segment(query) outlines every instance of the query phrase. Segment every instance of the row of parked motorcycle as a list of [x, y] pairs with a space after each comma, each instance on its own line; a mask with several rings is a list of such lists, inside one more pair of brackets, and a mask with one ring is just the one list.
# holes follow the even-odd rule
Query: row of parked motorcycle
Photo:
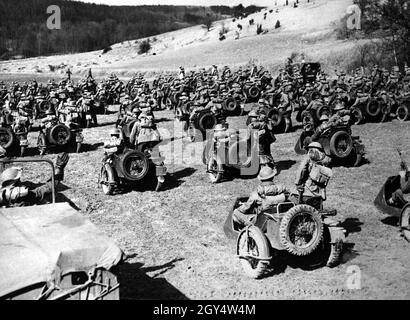
[[28, 141], [27, 137], [29, 132], [35, 130], [39, 131], [37, 146], [41, 155], [52, 149], [58, 149], [66, 151], [72, 149], [77, 152], [81, 152], [83, 139], [82, 129], [97, 125], [97, 114], [105, 114], [110, 104], [120, 103], [120, 97], [124, 88], [122, 82], [113, 75], [108, 79], [98, 83], [90, 76], [75, 83], [70, 78], [64, 79], [57, 84], [53, 79], [46, 84], [38, 84], [36, 80], [22, 83], [13, 82], [8, 89], [4, 83], [0, 84], [0, 145], [3, 149], [3, 153], [7, 156], [25, 156], [28, 146]]
[[[146, 80], [140, 75], [135, 76], [126, 86], [129, 94], [134, 98], [142, 94], [147, 97], [154, 110], [173, 109], [177, 121], [187, 121], [186, 130], [189, 137], [194, 128], [203, 132], [218, 124], [217, 115], [205, 107], [213, 105], [220, 105], [218, 109], [228, 116], [244, 115], [244, 104], [259, 102], [264, 111], [273, 122], [275, 133], [289, 132], [292, 128], [292, 121], [302, 122], [305, 111], [309, 111], [316, 124], [323, 114], [330, 114], [332, 109], [338, 104], [342, 104], [343, 108], [351, 111], [351, 124], [361, 124], [367, 122], [383, 122], [395, 118], [401, 121], [407, 121], [410, 116], [410, 72], [407, 68], [405, 77], [376, 67], [368, 74], [358, 70], [354, 76], [346, 76], [343, 72], [338, 74], [337, 78], [331, 78], [324, 74], [319, 63], [302, 63], [289, 65], [274, 79], [268, 71], [254, 66], [234, 71], [225, 66], [221, 72], [214, 69], [191, 72], [187, 75], [180, 72], [179, 76], [161, 75], [155, 79], [151, 88]], [[192, 117], [192, 110], [201, 111]]]

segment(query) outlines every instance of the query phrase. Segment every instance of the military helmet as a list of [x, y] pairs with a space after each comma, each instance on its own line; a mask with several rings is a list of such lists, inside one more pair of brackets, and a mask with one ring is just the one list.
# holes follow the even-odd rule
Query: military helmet
[[214, 131], [225, 131], [225, 129], [226, 129], [224, 125], [220, 124], [217, 124], [214, 129]]
[[259, 116], [256, 110], [254, 109], [250, 111], [248, 115], [248, 117], [258, 117]]
[[272, 168], [269, 166], [263, 166], [260, 171], [258, 177], [258, 178], [260, 181], [264, 181], [273, 180], [273, 179], [277, 173], [277, 169], [276, 168]]
[[317, 149], [323, 152], [324, 150], [322, 145], [318, 142], [311, 142], [308, 146], [307, 148], [310, 149], [315, 148], [313, 149]]
[[319, 99], [321, 98], [321, 96], [319, 92], [317, 91], [316, 91], [312, 93], [312, 100]]
[[116, 128], [112, 128], [114, 129], [111, 129], [110, 134], [111, 136], [115, 135], [119, 136], [120, 134], [120, 129]]
[[18, 167], [11, 167], [6, 169], [1, 173], [0, 178], [0, 179], [2, 186], [3, 187], [7, 182], [11, 181], [15, 181], [20, 179], [22, 174], [22, 168]]
[[344, 110], [344, 107], [342, 103], [337, 103], [333, 109], [333, 111], [337, 111]]
[[329, 119], [329, 117], [325, 114], [323, 114], [320, 118], [319, 120], [322, 122], [323, 121], [328, 121]]

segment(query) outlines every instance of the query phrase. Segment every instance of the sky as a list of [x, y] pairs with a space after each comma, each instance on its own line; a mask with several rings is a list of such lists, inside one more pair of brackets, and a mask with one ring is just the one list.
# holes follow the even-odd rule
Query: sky
[[[263, 6], [272, 6], [275, 4], [275, 0], [79, 0], [83, 2], [102, 4], [111, 5], [167, 5], [194, 5], [203, 6], [220, 5], [233, 6], [237, 5], [241, 3], [245, 6], [248, 6], [252, 4]], [[282, 2], [282, 0], [277, 0], [278, 4]]]

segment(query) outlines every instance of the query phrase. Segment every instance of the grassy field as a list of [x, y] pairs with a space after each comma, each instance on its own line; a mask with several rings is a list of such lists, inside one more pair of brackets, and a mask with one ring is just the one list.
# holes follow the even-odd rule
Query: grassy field
[[[113, 239], [130, 257], [119, 269], [122, 286], [121, 295], [123, 299], [167, 298], [196, 299], [219, 298], [230, 299], [307, 299], [320, 298], [339, 299], [410, 298], [408, 266], [410, 262], [409, 244], [399, 236], [395, 221], [387, 218], [374, 207], [373, 201], [386, 178], [397, 173], [399, 160], [395, 153], [395, 146], [401, 147], [410, 161], [410, 123], [366, 124], [352, 128], [354, 135], [360, 135], [366, 147], [368, 163], [356, 168], [339, 167], [334, 169], [334, 176], [328, 188], [328, 199], [325, 205], [330, 208], [337, 208], [344, 226], [349, 231], [341, 265], [335, 268], [322, 268], [309, 271], [292, 264], [280, 263], [278, 269], [270, 276], [261, 280], [252, 280], [245, 277], [235, 254], [235, 242], [227, 240], [222, 230], [224, 221], [236, 197], [249, 194], [258, 184], [258, 180], [235, 178], [216, 185], [210, 184], [203, 165], [199, 162], [193, 163], [182, 163], [195, 148], [201, 152], [201, 142], [189, 143], [187, 139], [182, 139], [183, 147], [178, 145], [180, 134], [175, 133], [176, 138], [161, 146], [169, 171], [163, 191], [155, 192], [139, 190], [129, 191], [112, 196], [104, 196], [97, 184], [100, 162], [103, 155], [102, 144], [114, 122], [115, 114], [99, 117], [100, 127], [84, 130], [86, 148], [83, 153], [71, 155], [60, 199], [69, 199], [80, 208], [81, 212]], [[272, 145], [272, 152], [280, 168], [276, 181], [293, 188], [296, 169], [302, 158], [294, 153], [293, 148], [300, 132], [277, 135], [277, 142]], [[350, 266], [359, 266], [361, 273], [361, 290], [348, 290], [346, 284], [349, 278]], [[160, 128], [173, 131], [174, 123], [171, 112], [156, 112]], [[39, 181], [46, 178], [42, 169], [31, 166], [25, 173], [27, 177]], [[245, 128], [245, 117], [233, 117], [228, 119], [232, 128]], [[30, 135], [31, 146], [35, 146], [37, 132]], [[45, 157], [55, 159], [54, 154]]]

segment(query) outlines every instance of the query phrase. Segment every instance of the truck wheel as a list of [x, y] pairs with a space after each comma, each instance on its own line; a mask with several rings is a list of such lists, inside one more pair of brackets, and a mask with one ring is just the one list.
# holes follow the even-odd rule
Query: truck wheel
[[332, 155], [338, 158], [343, 159], [348, 157], [352, 151], [353, 149], [353, 142], [352, 138], [347, 132], [343, 131], [338, 131], [331, 137], [330, 142], [330, 151]]
[[211, 183], [218, 183], [222, 179], [223, 165], [219, 158], [217, 156], [213, 155], [209, 158], [207, 167], [208, 175], [210, 179]]
[[400, 221], [400, 226], [402, 229], [402, 233], [406, 240], [410, 242], [410, 206], [408, 206], [404, 208], [401, 214]]
[[269, 260], [263, 260], [257, 259], [261, 257], [264, 258], [269, 257], [270, 253], [269, 245], [265, 235], [264, 235], [260, 229], [254, 226], [252, 226], [244, 230], [239, 234], [237, 242], [237, 254], [240, 258], [240, 262], [242, 266], [243, 270], [247, 276], [251, 278], [258, 279], [267, 273], [269, 264]]
[[289, 253], [298, 256], [305, 256], [310, 254], [317, 248], [321, 241], [323, 236], [323, 223], [319, 214], [314, 208], [308, 205], [297, 205], [285, 213], [280, 223], [279, 230], [279, 238], [282, 245]]

